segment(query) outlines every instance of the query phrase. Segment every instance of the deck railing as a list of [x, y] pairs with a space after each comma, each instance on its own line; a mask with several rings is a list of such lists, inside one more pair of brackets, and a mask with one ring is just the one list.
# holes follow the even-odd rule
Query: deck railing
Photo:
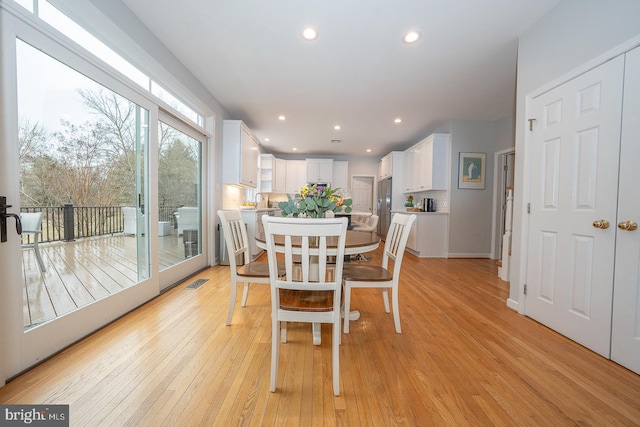
[[[78, 207], [71, 204], [66, 204], [62, 206], [47, 207], [37, 206], [24, 206], [20, 208], [21, 213], [38, 212], [43, 212], [40, 242], [73, 241], [78, 238], [82, 238], [115, 234], [124, 232], [124, 217], [120, 206], [108, 206]], [[164, 206], [159, 208], [159, 221], [165, 221], [175, 225], [175, 214], [179, 206]]]

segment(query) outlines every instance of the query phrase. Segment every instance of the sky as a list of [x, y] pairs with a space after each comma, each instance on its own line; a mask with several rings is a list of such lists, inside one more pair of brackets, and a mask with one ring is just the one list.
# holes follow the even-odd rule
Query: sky
[[60, 120], [65, 119], [77, 124], [92, 119], [77, 90], [81, 88], [86, 89], [96, 89], [99, 85], [81, 74], [25, 43], [18, 40], [17, 46], [18, 68], [18, 113], [21, 119], [28, 118], [31, 123], [36, 121], [43, 125], [48, 131], [60, 130]]

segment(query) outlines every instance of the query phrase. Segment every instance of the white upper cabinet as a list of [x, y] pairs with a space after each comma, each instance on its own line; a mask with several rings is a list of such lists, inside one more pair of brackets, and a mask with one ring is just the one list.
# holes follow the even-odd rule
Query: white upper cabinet
[[271, 154], [260, 154], [260, 184], [259, 191], [265, 193], [284, 193], [286, 186], [286, 160], [276, 158]]
[[272, 191], [275, 193], [284, 193], [286, 190], [286, 160], [274, 158], [274, 170], [273, 187]]
[[392, 176], [392, 153], [389, 153], [381, 159], [379, 164], [378, 179], [380, 180], [388, 178]]
[[331, 183], [331, 188], [339, 188], [344, 191], [348, 191], [349, 187], [348, 172], [348, 161], [333, 161], [333, 177]]
[[332, 183], [333, 175], [333, 159], [306, 159], [306, 165], [307, 183]]
[[223, 182], [226, 184], [242, 185], [247, 187], [256, 188], [258, 179], [258, 167], [259, 145], [258, 141], [247, 126], [241, 120], [223, 120]]
[[423, 153], [423, 163], [429, 167], [425, 167], [425, 174], [422, 181], [426, 190], [447, 190], [449, 187], [449, 171], [451, 162], [450, 157], [450, 134], [433, 134], [425, 140], [425, 150]]
[[286, 160], [286, 181], [285, 192], [292, 194], [298, 192], [307, 182], [306, 167], [307, 165], [305, 160]]
[[408, 192], [415, 191], [416, 185], [417, 180], [414, 173], [414, 164], [416, 160], [416, 156], [417, 146], [413, 146], [404, 152], [403, 163], [403, 191]]
[[448, 190], [448, 175], [450, 159], [449, 134], [433, 134], [431, 135], [405, 151], [403, 182], [403, 190], [405, 193], [412, 192], [418, 192], [432, 190]]

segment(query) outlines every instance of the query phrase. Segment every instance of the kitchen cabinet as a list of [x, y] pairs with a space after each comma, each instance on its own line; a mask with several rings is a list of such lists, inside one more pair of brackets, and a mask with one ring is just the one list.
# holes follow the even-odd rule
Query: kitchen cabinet
[[240, 185], [253, 188], [257, 188], [258, 175], [257, 170], [258, 166], [259, 144], [257, 139], [243, 122], [239, 120], [223, 120], [223, 182], [226, 184]]
[[273, 193], [284, 193], [286, 190], [286, 160], [275, 158], [274, 161], [275, 161], [274, 174], [275, 176], [273, 182]]
[[349, 187], [348, 172], [348, 161], [333, 161], [333, 177], [331, 183], [331, 188], [339, 188], [344, 191], [348, 191]]
[[412, 225], [411, 230], [408, 237], [406, 245], [406, 248], [414, 253], [418, 250], [417, 245], [417, 221], [413, 221], [415, 222]]
[[426, 213], [418, 212], [416, 215], [416, 220], [413, 225], [408, 238], [406, 247], [413, 254], [421, 258], [446, 258], [448, 250], [448, 214], [444, 213]]
[[261, 154], [259, 157], [259, 173], [260, 177], [258, 191], [262, 193], [268, 193], [272, 192], [273, 185], [274, 171], [274, 156], [270, 154]]
[[306, 183], [331, 183], [333, 178], [333, 159], [306, 159]]
[[290, 194], [297, 193], [307, 182], [307, 177], [306, 170], [307, 164], [305, 160], [286, 160], [286, 179], [285, 192]]
[[420, 181], [425, 190], [448, 190], [450, 162], [450, 138], [449, 134], [433, 134], [424, 141], [424, 149], [422, 153], [422, 164], [425, 165]]
[[416, 179], [414, 175], [414, 164], [416, 157], [417, 146], [413, 146], [404, 152], [403, 163], [403, 175], [402, 173], [403, 181], [403, 192], [407, 193], [415, 190], [416, 184]]
[[284, 193], [286, 184], [286, 165], [285, 160], [275, 158], [272, 154], [262, 154], [260, 157], [259, 171], [260, 175], [260, 182], [259, 191], [263, 193]]
[[380, 180], [388, 178], [392, 176], [392, 167], [393, 153], [389, 153], [383, 157], [379, 163], [378, 178]]
[[264, 251], [257, 247], [255, 238], [257, 234], [263, 234], [264, 230], [262, 220], [262, 216], [266, 214], [273, 217], [278, 209], [272, 208], [274, 209], [241, 210], [242, 217], [247, 229], [247, 235], [250, 252], [251, 261], [256, 260]]
[[448, 174], [450, 162], [450, 153], [449, 134], [433, 134], [406, 150], [404, 154], [403, 188], [403, 192], [407, 193], [434, 190], [448, 190]]

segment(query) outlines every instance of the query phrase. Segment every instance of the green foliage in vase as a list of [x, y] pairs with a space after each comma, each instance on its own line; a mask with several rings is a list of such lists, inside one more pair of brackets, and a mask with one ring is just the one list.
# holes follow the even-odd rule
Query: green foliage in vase
[[287, 194], [288, 200], [280, 202], [278, 206], [281, 210], [283, 216], [318, 218], [325, 217], [327, 211], [350, 213], [351, 211], [352, 199], [340, 196], [340, 188], [319, 187], [315, 184], [311, 186], [306, 185], [293, 195]]

